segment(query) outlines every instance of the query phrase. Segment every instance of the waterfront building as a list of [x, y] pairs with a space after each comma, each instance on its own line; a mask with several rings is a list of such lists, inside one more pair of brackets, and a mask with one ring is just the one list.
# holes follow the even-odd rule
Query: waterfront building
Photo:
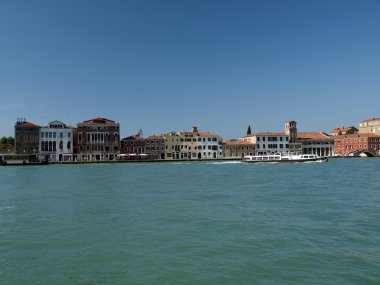
[[301, 144], [302, 154], [314, 154], [320, 156], [335, 156], [335, 148], [334, 139], [326, 134], [322, 132], [304, 132], [302, 133], [298, 133], [297, 138], [297, 142]]
[[190, 132], [172, 132], [164, 135], [165, 143], [165, 159], [214, 159], [221, 158], [222, 154], [221, 145], [222, 139], [219, 135], [208, 132], [199, 132], [197, 127], [195, 125]]
[[165, 159], [171, 160], [174, 159], [180, 159], [181, 139], [179, 133], [173, 131], [171, 132], [163, 135], [165, 142]]
[[40, 128], [39, 136], [40, 150], [39, 156], [41, 160], [64, 161], [73, 161], [73, 128], [59, 121], [51, 121], [48, 126]]
[[78, 134], [78, 160], [83, 161], [94, 161], [115, 160], [119, 153], [120, 141], [120, 126], [117, 122], [101, 117], [85, 121], [77, 124]]
[[122, 139], [121, 142], [120, 154], [144, 154], [145, 152], [146, 143], [145, 139], [138, 134], [137, 135], [133, 135]]
[[380, 135], [380, 118], [374, 118], [370, 119], [364, 120], [359, 123], [359, 132], [360, 134], [364, 134], [368, 133], [369, 134], [375, 134]]
[[244, 136], [240, 138], [241, 141], [248, 142], [255, 145], [255, 150], [257, 155], [272, 154], [281, 153], [286, 155], [289, 151], [289, 137], [286, 133], [266, 132], [259, 132], [253, 134]]
[[358, 134], [353, 134], [334, 136], [335, 144], [335, 149], [336, 155], [341, 156], [355, 156], [361, 154], [359, 153], [364, 153], [369, 156], [380, 155], [380, 135], [373, 134], [369, 133], [356, 133]]
[[330, 131], [329, 135], [332, 136], [342, 135], [349, 134], [353, 134], [358, 132], [358, 129], [352, 126], [347, 126], [349, 127], [336, 128], [331, 131]]
[[254, 155], [255, 153], [255, 144], [245, 141], [228, 141], [223, 143], [222, 144], [222, 150], [223, 158], [230, 159], [239, 159], [247, 155]]
[[165, 159], [165, 139], [163, 135], [158, 136], [154, 135], [152, 135], [145, 139], [145, 152], [151, 160], [152, 159]]
[[15, 148], [16, 154], [25, 154], [37, 156], [39, 151], [39, 134], [40, 126], [27, 121], [23, 118], [18, 118], [15, 127]]

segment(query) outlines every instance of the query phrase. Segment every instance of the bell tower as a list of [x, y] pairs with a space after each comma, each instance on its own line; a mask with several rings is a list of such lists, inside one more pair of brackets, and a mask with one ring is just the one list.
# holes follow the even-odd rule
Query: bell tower
[[290, 121], [285, 123], [285, 133], [288, 137], [289, 135], [289, 143], [295, 143], [297, 140], [297, 131], [296, 122], [294, 121]]

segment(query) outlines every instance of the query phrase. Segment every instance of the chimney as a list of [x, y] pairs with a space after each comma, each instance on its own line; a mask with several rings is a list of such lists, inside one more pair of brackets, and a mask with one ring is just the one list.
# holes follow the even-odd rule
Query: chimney
[[197, 126], [192, 126], [192, 132], [193, 132], [197, 133], [198, 131], [198, 130]]

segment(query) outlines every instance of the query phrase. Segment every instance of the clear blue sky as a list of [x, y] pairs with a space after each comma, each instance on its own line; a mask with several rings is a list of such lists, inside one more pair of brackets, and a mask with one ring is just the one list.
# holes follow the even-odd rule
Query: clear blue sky
[[195, 124], [203, 131], [212, 131], [227, 139], [243, 135], [249, 123], [254, 131], [281, 131], [286, 120], [296, 119], [300, 131], [328, 131], [335, 127], [356, 124], [360, 120], [380, 115], [380, 0], [264, 0], [234, 1], [230, 0], [116, 1], [77, 0], [73, 1], [33, 1], [1, 0], [0, 6], [0, 135], [13, 135], [13, 127], [18, 116], [38, 124], [45, 124], [56, 119], [72, 124], [98, 116], [103, 116], [120, 122], [122, 137], [135, 133], [142, 127], [145, 135], [188, 129]]

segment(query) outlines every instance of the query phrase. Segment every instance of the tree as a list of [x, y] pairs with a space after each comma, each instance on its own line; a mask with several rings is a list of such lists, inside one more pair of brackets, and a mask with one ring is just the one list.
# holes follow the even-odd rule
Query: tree
[[1, 138], [0, 141], [1, 144], [7, 144], [7, 139], [5, 136]]
[[250, 135], [251, 133], [251, 128], [249, 124], [247, 131], [247, 135]]
[[342, 131], [340, 129], [338, 135], [342, 135]]

